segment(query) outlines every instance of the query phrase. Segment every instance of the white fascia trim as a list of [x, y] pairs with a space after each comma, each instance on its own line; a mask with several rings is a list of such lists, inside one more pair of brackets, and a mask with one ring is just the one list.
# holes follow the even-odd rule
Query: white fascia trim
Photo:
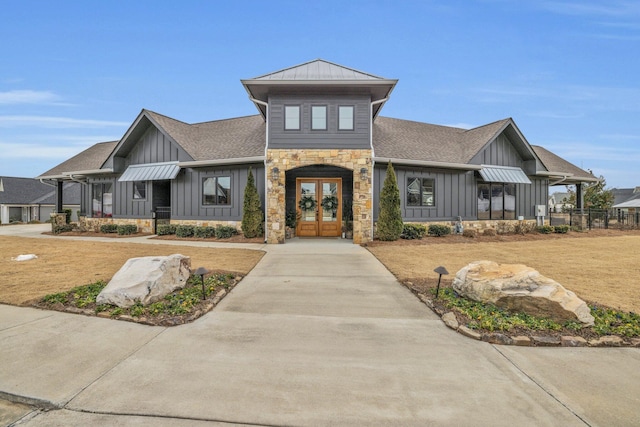
[[264, 162], [267, 156], [253, 156], [253, 157], [222, 159], [194, 161], [178, 162], [178, 166], [182, 168], [192, 168], [223, 165], [230, 164], [255, 163]]
[[68, 177], [77, 176], [95, 175], [104, 174], [110, 174], [114, 172], [114, 170], [109, 168], [107, 169], [99, 169], [80, 171], [65, 172], [62, 174]]
[[471, 171], [480, 170], [483, 168], [479, 165], [465, 164], [458, 163], [440, 162], [393, 158], [379, 157], [374, 157], [373, 159], [375, 162], [386, 163], [390, 162], [395, 165], [403, 165], [414, 166], [429, 167], [449, 169], [459, 169]]

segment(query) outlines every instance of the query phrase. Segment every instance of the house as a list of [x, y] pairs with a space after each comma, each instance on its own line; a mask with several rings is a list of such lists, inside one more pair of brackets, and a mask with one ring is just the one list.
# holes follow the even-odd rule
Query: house
[[536, 208], [547, 204], [549, 184], [576, 184], [579, 193], [583, 182], [596, 182], [597, 178], [543, 148], [530, 145], [511, 117], [471, 129], [462, 129], [380, 116], [397, 82], [319, 59], [250, 79], [240, 80], [259, 114], [250, 116], [190, 124], [143, 109], [120, 140], [97, 144], [37, 177], [55, 183], [62, 192], [62, 184], [71, 180], [83, 182], [81, 207], [92, 222], [132, 222], [150, 231], [156, 211], [169, 211], [172, 223], [207, 225], [223, 224], [237, 226], [242, 218], [243, 193], [249, 171], [254, 174], [265, 214], [265, 239], [270, 243], [284, 243], [286, 214], [297, 212], [297, 236], [339, 236], [345, 221], [342, 210], [352, 212], [354, 244], [372, 241], [379, 208], [379, 196], [389, 161], [394, 165], [401, 194], [403, 221], [451, 223], [459, 217], [467, 224], [478, 227], [492, 226], [499, 220], [536, 219]]
[[568, 192], [554, 192], [549, 198], [549, 212], [555, 213], [564, 212], [567, 210], [573, 209], [573, 204], [569, 203], [570, 195]]
[[[27, 178], [0, 176], [0, 224], [7, 224], [19, 222], [26, 223], [33, 221], [48, 221], [52, 212], [56, 211], [56, 188], [50, 184], [45, 184], [32, 178]], [[73, 182], [65, 182], [63, 187], [64, 193], [62, 204], [63, 209], [71, 209], [74, 214], [80, 209], [80, 184]]]
[[636, 188], [620, 189], [612, 189], [612, 193], [614, 194], [614, 203], [612, 207], [621, 211], [628, 213], [633, 213], [640, 212], [640, 187], [634, 187]]

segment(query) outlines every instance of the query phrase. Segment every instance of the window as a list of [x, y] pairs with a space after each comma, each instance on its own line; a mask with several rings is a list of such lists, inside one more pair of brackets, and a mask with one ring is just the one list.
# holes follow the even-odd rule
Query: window
[[300, 106], [285, 106], [285, 130], [300, 130]]
[[219, 177], [211, 177], [203, 179], [202, 202], [203, 205], [231, 205], [231, 193], [230, 184], [231, 178], [227, 176], [221, 176]]
[[136, 200], [145, 200], [146, 198], [146, 181], [136, 181], [134, 182], [133, 183], [133, 199]]
[[112, 199], [112, 183], [96, 183], [92, 185], [92, 217], [96, 218], [111, 217], [113, 212]]
[[354, 130], [354, 106], [338, 106], [338, 130]]
[[407, 181], [406, 205], [419, 207], [422, 206], [431, 207], [435, 206], [434, 187], [434, 179], [424, 178], [409, 177]]
[[512, 183], [483, 183], [478, 185], [478, 220], [510, 220], [516, 218], [516, 185]]
[[327, 106], [311, 106], [311, 130], [327, 130]]

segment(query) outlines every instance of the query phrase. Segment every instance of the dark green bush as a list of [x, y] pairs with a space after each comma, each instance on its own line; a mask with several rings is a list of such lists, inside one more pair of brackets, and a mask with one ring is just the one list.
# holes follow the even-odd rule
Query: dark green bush
[[64, 209], [65, 216], [65, 220], [66, 224], [70, 224], [71, 223], [72, 211], [71, 209]]
[[380, 195], [378, 220], [376, 226], [377, 237], [381, 240], [386, 241], [394, 241], [401, 237], [403, 229], [403, 224], [400, 203], [400, 194], [396, 178], [395, 172], [390, 161], [387, 166], [384, 183]]
[[123, 225], [118, 225], [117, 228], [117, 234], [120, 235], [128, 235], [135, 234], [139, 231], [137, 225], [131, 224], [125, 224]]
[[428, 228], [428, 235], [438, 237], [440, 237], [451, 234], [451, 227], [446, 225], [435, 224], [431, 224]]
[[416, 239], [422, 239], [426, 234], [427, 230], [425, 226], [420, 224], [404, 224], [402, 233], [400, 237], [403, 239], [411, 240]]
[[172, 235], [176, 234], [176, 226], [172, 224], [162, 224], [157, 226], [157, 230], [156, 231], [158, 236], [167, 235]]
[[69, 224], [65, 224], [63, 225], [55, 225], [52, 230], [53, 234], [59, 234], [65, 232], [73, 231], [73, 225]]
[[178, 225], [176, 228], [176, 236], [179, 237], [193, 237], [195, 227], [192, 225]]
[[566, 225], [558, 225], [554, 226], [554, 231], [555, 233], [564, 234], [568, 233], [570, 229], [570, 226], [565, 224]]
[[234, 227], [230, 226], [218, 225], [215, 229], [215, 237], [219, 239], [225, 239], [229, 238], [238, 233], [237, 229]]
[[538, 226], [537, 229], [536, 229], [538, 233], [545, 234], [549, 234], [553, 232], [554, 232], [554, 227], [549, 225], [544, 225], [542, 226]]
[[201, 238], [210, 238], [214, 236], [215, 234], [215, 227], [205, 226], [199, 226], [194, 228], [194, 237]]
[[103, 233], [117, 233], [118, 229], [118, 225], [116, 224], [104, 224], [100, 226], [100, 232]]
[[243, 215], [241, 224], [241, 228], [245, 237], [250, 238], [261, 236], [264, 234], [263, 225], [264, 217], [259, 194], [255, 185], [253, 174], [250, 167], [248, 174], [247, 183], [245, 187], [243, 210]]

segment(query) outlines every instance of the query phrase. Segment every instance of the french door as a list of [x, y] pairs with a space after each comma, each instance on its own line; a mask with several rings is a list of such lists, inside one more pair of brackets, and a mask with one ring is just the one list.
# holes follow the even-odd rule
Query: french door
[[341, 235], [342, 197], [341, 178], [296, 178], [296, 207], [299, 216], [296, 231], [297, 236], [304, 237], [336, 237]]

